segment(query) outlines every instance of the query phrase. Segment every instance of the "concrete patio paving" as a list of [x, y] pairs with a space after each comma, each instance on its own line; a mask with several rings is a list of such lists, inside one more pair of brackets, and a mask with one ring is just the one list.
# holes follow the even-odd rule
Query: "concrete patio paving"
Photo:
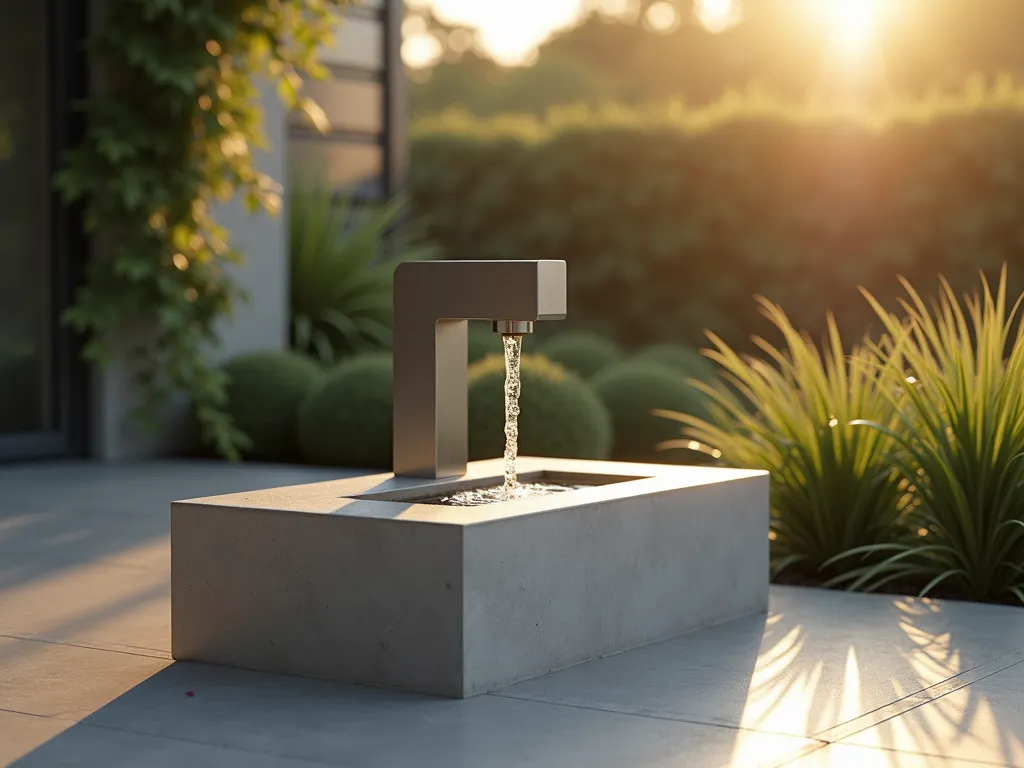
[[0, 763], [22, 766], [472, 766], [481, 768], [523, 766], [737, 766], [834, 766], [922, 768], [933, 766], [1024, 765], [1024, 609], [784, 588], [773, 589], [770, 612], [572, 668], [477, 698], [456, 701], [171, 661], [169, 651], [169, 561], [168, 506], [170, 500], [339, 477], [339, 471], [275, 466], [166, 461], [111, 467], [76, 461], [0, 467]]

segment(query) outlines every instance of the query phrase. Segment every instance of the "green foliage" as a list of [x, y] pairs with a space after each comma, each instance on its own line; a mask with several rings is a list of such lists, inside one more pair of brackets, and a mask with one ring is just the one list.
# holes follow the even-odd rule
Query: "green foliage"
[[584, 331], [567, 331], [554, 336], [540, 347], [541, 354], [583, 377], [589, 379], [608, 366], [623, 358], [624, 353], [614, 342], [600, 335]]
[[504, 355], [501, 335], [494, 333], [491, 322], [476, 321], [469, 321], [468, 334], [468, 362], [473, 363], [491, 354]]
[[246, 456], [269, 461], [292, 461], [298, 457], [298, 436], [297, 429], [299, 408], [312, 390], [324, 376], [321, 368], [309, 358], [290, 352], [266, 351], [240, 355], [227, 362], [222, 368], [229, 378], [226, 412], [251, 441], [251, 449], [246, 452]]
[[890, 400], [890, 374], [901, 371], [896, 361], [887, 361], [863, 345], [847, 353], [835, 323], [828, 318], [829, 341], [820, 352], [808, 337], [799, 333], [779, 306], [761, 299], [761, 311], [785, 340], [782, 350], [760, 339], [761, 357], [742, 356], [712, 334], [715, 350], [709, 354], [723, 372], [724, 381], [696, 384], [710, 399], [710, 419], [663, 413], [690, 426], [686, 437], [707, 446], [729, 466], [770, 471], [772, 556], [775, 573], [788, 567], [805, 577], [819, 578], [822, 567], [837, 555], [857, 547], [889, 543], [900, 538], [906, 529], [900, 522], [909, 501], [906, 484], [888, 462], [888, 453], [894, 444], [887, 435], [850, 424], [864, 418], [892, 428], [896, 421], [895, 407]]
[[558, 104], [602, 102], [609, 96], [590, 68], [570, 59], [548, 56], [529, 67], [501, 67], [468, 51], [458, 62], [442, 62], [413, 80], [410, 94], [413, 113], [419, 114], [447, 107], [459, 106], [479, 115], [496, 114], [511, 111], [542, 112]]
[[381, 352], [356, 356], [339, 364], [310, 395], [299, 411], [299, 440], [302, 453], [308, 461], [318, 464], [366, 468], [390, 468], [392, 461], [392, 402], [393, 380], [391, 360]]
[[[591, 459], [607, 459], [612, 437], [611, 423], [608, 412], [585, 381], [556, 363], [539, 356], [523, 355], [521, 359], [521, 384], [519, 426], [519, 451], [521, 455]], [[471, 459], [491, 458], [503, 455], [505, 441], [504, 428], [504, 399], [505, 365], [503, 356], [490, 355], [469, 367], [469, 454]]]
[[776, 333], [753, 308], [750, 298], [759, 293], [786, 308], [794, 324], [819, 340], [827, 331], [822, 319], [832, 310], [845, 337], [858, 338], [879, 322], [854, 289], [863, 284], [888, 307], [897, 299], [891, 276], [898, 270], [922, 286], [941, 271], [955, 287], [971, 284], [978, 269], [1024, 262], [1019, 236], [1019, 214], [1024, 198], [1024, 90], [1002, 81], [997, 87], [881, 104], [871, 110], [815, 100], [799, 105], [752, 93], [695, 110], [673, 103], [651, 108], [564, 109], [543, 118], [509, 114], [485, 120], [454, 112], [422, 119], [414, 126], [410, 183], [415, 211], [430, 216], [430, 234], [452, 259], [567, 259], [571, 318], [585, 328], [613, 322], [612, 337], [631, 348], [666, 339], [699, 345], [710, 327], [732, 346], [747, 346], [749, 335]]
[[705, 416], [704, 398], [683, 376], [662, 365], [625, 360], [602, 371], [591, 382], [598, 396], [611, 414], [614, 434], [612, 458], [620, 461], [691, 464], [704, 461], [703, 453], [693, 450], [675, 450], [679, 429], [670, 421], [655, 414], [659, 409], [697, 416]]
[[390, 348], [392, 341], [392, 297], [394, 267], [400, 262], [411, 259], [425, 260], [435, 257], [435, 249], [419, 243], [409, 225], [397, 226], [405, 205], [400, 199], [380, 206], [356, 206], [348, 198], [337, 198], [331, 187], [320, 182], [298, 186], [288, 194], [290, 272], [291, 341], [294, 348], [316, 357], [327, 365], [348, 354], [379, 348]]
[[658, 364], [668, 367], [687, 377], [703, 381], [713, 381], [717, 375], [715, 366], [710, 359], [691, 347], [681, 344], [666, 342], [645, 347], [636, 353], [633, 359], [639, 362]]
[[280, 185], [254, 166], [252, 150], [265, 145], [257, 82], [269, 76], [286, 104], [322, 118], [322, 111], [300, 95], [302, 75], [323, 76], [327, 73], [316, 61], [317, 50], [330, 37], [333, 21], [332, 8], [342, 0], [283, 0], [271, 3], [244, 1], [221, 3], [210, 0], [136, 0], [105, 4], [89, 46], [93, 63], [106, 74], [104, 89], [83, 105], [88, 124], [83, 142], [66, 156], [55, 182], [67, 203], [83, 203], [85, 227], [103, 246], [100, 256], [91, 260], [86, 281], [65, 319], [78, 331], [89, 334], [85, 356], [96, 363], [108, 362], [126, 333], [139, 328], [143, 339], [129, 350], [146, 396], [138, 415], [152, 424], [157, 406], [176, 390], [191, 396], [204, 439], [224, 455], [236, 459], [248, 440], [225, 411], [227, 378], [203, 354], [216, 342], [217, 325], [243, 293], [226, 268], [242, 257], [229, 246], [228, 233], [214, 221], [211, 204], [241, 193], [250, 210], [281, 208]]
[[[909, 542], [894, 541], [852, 550], [840, 561], [849, 568], [840, 581], [854, 588], [876, 589], [891, 581], [920, 585], [921, 596], [939, 587], [973, 600], [1024, 600], [1024, 380], [1024, 326], [1020, 326], [1020, 297], [1012, 307], [1007, 304], [1007, 283], [1005, 270], [994, 293], [988, 283], [961, 303], [944, 280], [939, 301], [928, 304], [906, 280], [902, 316], [887, 311], [869, 294], [869, 300], [895, 343], [886, 351], [894, 362], [886, 371], [893, 392], [887, 396], [900, 416], [895, 426], [867, 418], [857, 422], [870, 433], [896, 442], [890, 460], [911, 486], [917, 503], [910, 514], [911, 525], [921, 533]], [[860, 566], [858, 555], [884, 556], [884, 560]]]

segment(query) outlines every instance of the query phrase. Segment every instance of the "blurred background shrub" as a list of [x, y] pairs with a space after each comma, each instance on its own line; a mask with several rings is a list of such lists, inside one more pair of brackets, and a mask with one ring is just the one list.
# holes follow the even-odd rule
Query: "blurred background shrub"
[[[564, 258], [568, 263], [570, 319], [582, 328], [610, 328], [610, 337], [629, 348], [665, 340], [701, 345], [705, 328], [713, 329], [729, 344], [750, 350], [749, 335], [758, 333], [778, 342], [777, 330], [758, 315], [750, 297], [758, 293], [785, 307], [793, 323], [819, 339], [826, 331], [822, 318], [831, 310], [844, 336], [857, 338], [881, 325], [855, 289], [864, 285], [890, 308], [898, 292], [892, 277], [899, 272], [929, 290], [941, 271], [957, 289], [972, 283], [979, 269], [994, 270], [1005, 260], [1013, 266], [1024, 263], [1024, 141], [1024, 90], [1006, 84], [856, 108], [844, 103], [782, 101], [754, 93], [695, 109], [677, 105], [634, 109], [564, 110], [542, 118], [525, 116], [482, 119], [459, 113], [425, 117], [414, 130], [409, 182], [415, 211], [430, 218], [429, 234], [453, 258]], [[1024, 269], [1012, 269], [1011, 292], [1024, 287]]]
[[[521, 359], [521, 385], [519, 427], [519, 451], [521, 455], [591, 459], [608, 458], [612, 440], [612, 424], [606, 408], [583, 379], [560, 365], [541, 356], [523, 355]], [[505, 446], [504, 411], [505, 362], [503, 356], [491, 355], [473, 364], [469, 371], [469, 455], [472, 460], [503, 456]]]
[[591, 382], [595, 391], [610, 413], [613, 425], [614, 441], [611, 454], [613, 459], [624, 461], [692, 464], [706, 461], [704, 454], [694, 450], [659, 450], [659, 444], [679, 437], [678, 425], [653, 413], [660, 408], [696, 416], [706, 416], [705, 396], [690, 384], [683, 375], [667, 367], [654, 363], [625, 360], [603, 370]]
[[[471, 364], [491, 354], [504, 355], [501, 335], [494, 332], [491, 322], [474, 320], [469, 322], [468, 333], [468, 360]], [[524, 343], [528, 344], [528, 336]]]
[[293, 352], [261, 351], [237, 356], [225, 363], [222, 370], [229, 376], [226, 411], [252, 443], [245, 455], [251, 458], [269, 461], [294, 461], [299, 457], [297, 424], [300, 407], [310, 392], [323, 378], [322, 368], [310, 358]]
[[715, 364], [695, 348], [682, 344], [666, 342], [643, 347], [633, 357], [634, 361], [659, 365], [672, 369], [685, 377], [707, 382], [713, 381], [717, 375]]
[[355, 356], [337, 365], [307, 397], [299, 412], [298, 429], [299, 441], [303, 456], [309, 463], [375, 469], [389, 469], [392, 462], [392, 398], [393, 382], [391, 357], [385, 353], [369, 353]]
[[624, 354], [621, 348], [608, 338], [593, 332], [583, 331], [566, 331], [553, 336], [540, 344], [539, 351], [543, 356], [562, 365], [585, 379], [589, 379], [608, 366], [623, 358]]

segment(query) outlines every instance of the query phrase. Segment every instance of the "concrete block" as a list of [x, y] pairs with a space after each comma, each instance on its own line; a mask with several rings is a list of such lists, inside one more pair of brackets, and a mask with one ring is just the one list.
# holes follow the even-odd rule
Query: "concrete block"
[[454, 697], [469, 696], [738, 617], [766, 611], [768, 591], [768, 473], [744, 470], [526, 458], [520, 460], [522, 479], [594, 484], [581, 490], [473, 507], [450, 507], [420, 501], [456, 490], [501, 482], [501, 461], [474, 462], [457, 481], [399, 478], [385, 474], [176, 502], [171, 505], [172, 655], [177, 659], [365, 684]]

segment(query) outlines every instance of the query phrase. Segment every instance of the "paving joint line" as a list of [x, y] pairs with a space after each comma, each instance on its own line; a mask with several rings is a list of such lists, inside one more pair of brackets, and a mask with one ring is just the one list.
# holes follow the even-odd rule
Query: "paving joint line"
[[907, 712], [1024, 662], [1024, 647], [1017, 650], [997, 657], [923, 689], [903, 697], [850, 720], [811, 735], [800, 735], [766, 730], [724, 722], [715, 718], [701, 718], [696, 715], [685, 715], [666, 710], [650, 709], [598, 702], [590, 702], [541, 694], [528, 694], [508, 692], [490, 692], [489, 696], [595, 711], [764, 734], [809, 739], [812, 743], [771, 766], [777, 768]]
[[761, 764], [760, 768], [782, 768], [804, 758], [811, 754], [829, 748], [830, 744], [816, 741], [799, 749], [792, 753], [774, 762]]
[[[46, 718], [75, 723], [71, 727], [49, 741], [39, 746], [42, 747], [68, 733], [76, 727], [83, 726], [88, 728], [125, 733], [133, 735], [228, 750], [245, 754], [279, 758], [316, 765], [337, 766], [337, 762], [324, 761], [311, 758], [272, 752], [266, 752], [233, 745], [221, 744], [197, 739], [183, 738], [106, 724], [89, 722], [85, 719], [55, 718]], [[29, 752], [26, 757], [30, 756], [33, 752]]]
[[998, 657], [926, 688], [850, 720], [814, 734], [814, 738], [833, 743], [837, 742], [918, 708], [1008, 669], [1024, 662], [1024, 648]]
[[[867, 752], [880, 751], [890, 753], [894, 755], [932, 757], [944, 760], [954, 759], [947, 755], [929, 752], [922, 752], [879, 746], [871, 746], [856, 744], [840, 744], [833, 742], [819, 746], [802, 754], [786, 758], [785, 762], [773, 764], [770, 768], [783, 768], [812, 753], [826, 749], [833, 746], [847, 746]], [[997, 768], [1018, 768], [1009, 764], [969, 758], [957, 758], [958, 762], [962, 762], [966, 766], [993, 766]]]
[[0, 707], [0, 712], [20, 715], [42, 719], [54, 719], [66, 721], [64, 718], [54, 717], [49, 715], [45, 715], [2, 707]]
[[[947, 760], [952, 759], [950, 755], [945, 755], [932, 752], [921, 752], [910, 750], [902, 750], [889, 747], [879, 746], [870, 746], [850, 744], [848, 746], [871, 750], [878, 750], [899, 755], [916, 755], [926, 757], [933, 757]], [[1006, 763], [998, 762], [994, 762], [972, 758], [954, 758], [957, 760], [962, 760], [966, 765], [971, 766], [975, 765], [982, 766], [994, 766], [997, 768], [1017, 768]]]
[[755, 728], [713, 718], [700, 719], [695, 715], [687, 715], [670, 711], [650, 708], [630, 707], [602, 702], [588, 702], [560, 697], [548, 697], [541, 694], [516, 694], [493, 692], [485, 695], [490, 696], [583, 710], [680, 723], [783, 737], [816, 741], [823, 745], [827, 743], [816, 737]]
[[0, 632], [0, 638], [77, 648], [150, 658], [172, 661], [171, 653], [160, 649], [120, 644], [85, 641], [76, 642], [44, 637], [39, 635], [8, 632]]

